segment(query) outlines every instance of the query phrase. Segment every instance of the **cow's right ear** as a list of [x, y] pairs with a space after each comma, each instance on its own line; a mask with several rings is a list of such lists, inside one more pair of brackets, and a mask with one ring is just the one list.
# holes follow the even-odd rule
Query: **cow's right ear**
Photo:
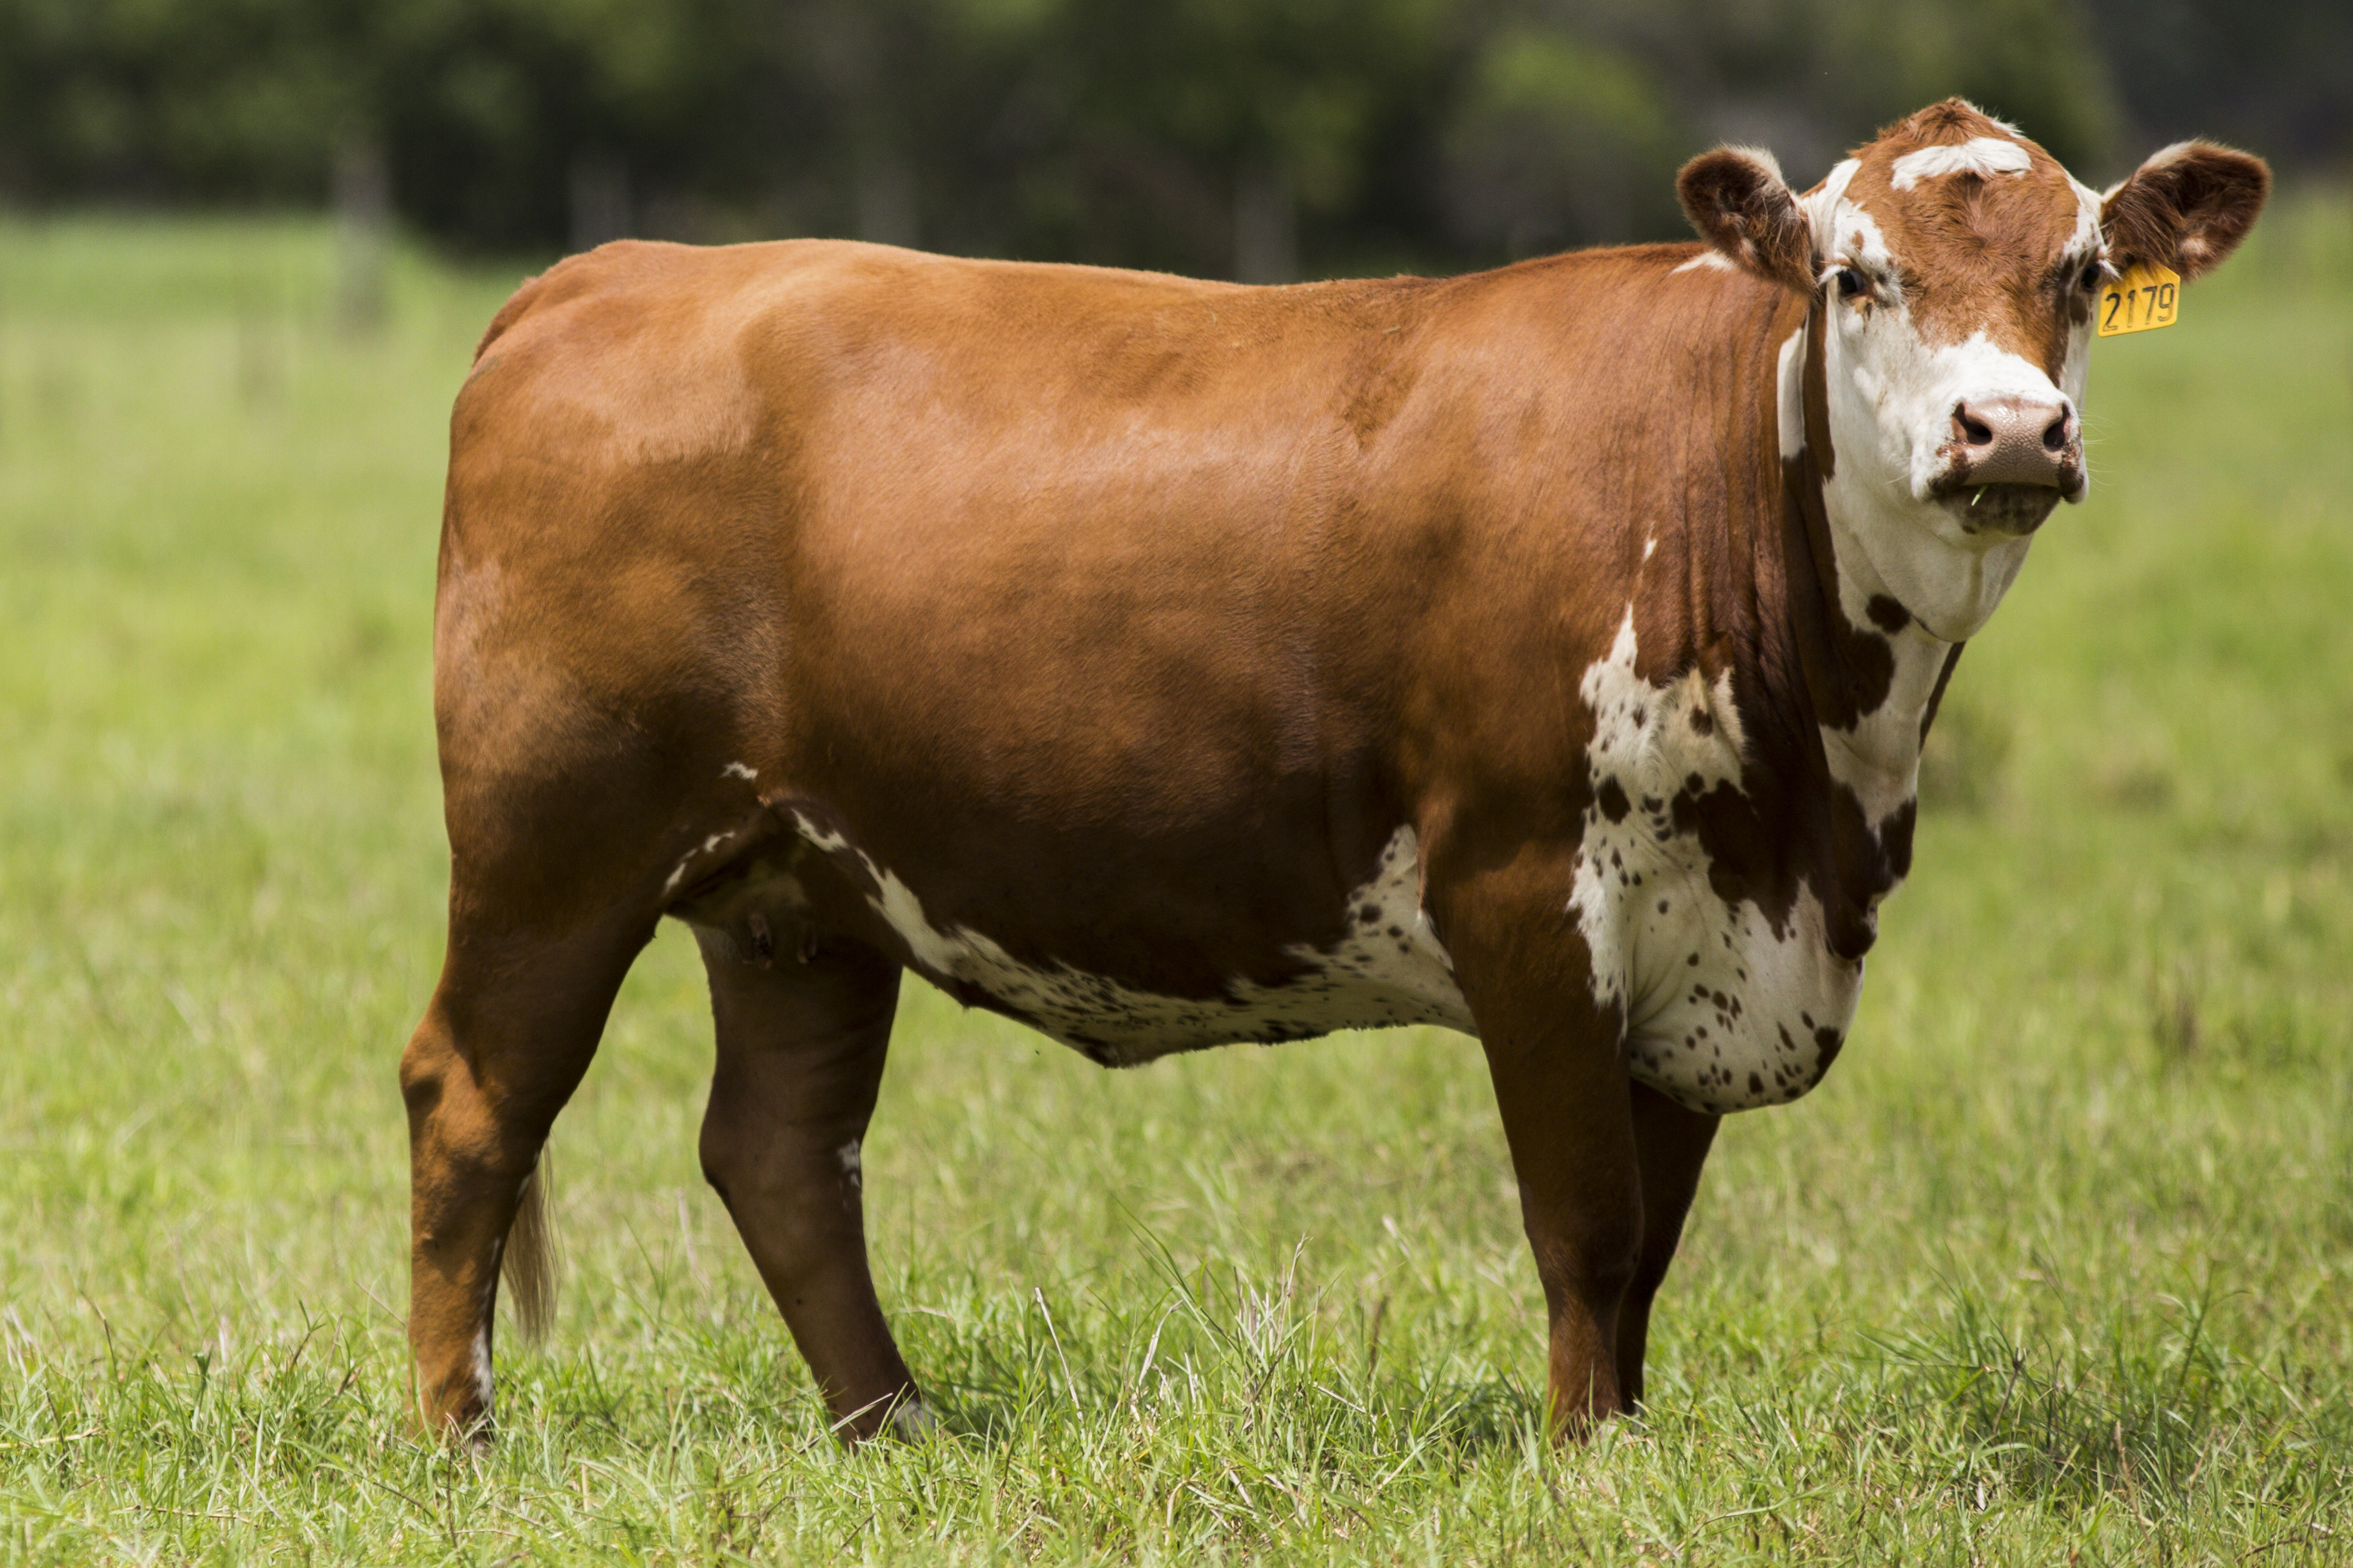
[[1817, 280], [1811, 226], [1769, 152], [1726, 145], [1698, 156], [1683, 166], [1677, 178], [1678, 194], [1684, 212], [1703, 238], [1747, 272], [1807, 295], [1813, 293]]

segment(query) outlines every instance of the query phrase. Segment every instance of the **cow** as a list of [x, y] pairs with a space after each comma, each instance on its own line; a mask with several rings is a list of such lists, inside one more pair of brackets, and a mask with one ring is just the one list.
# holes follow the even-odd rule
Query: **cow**
[[1475, 1035], [1490, 1071], [1548, 1319], [1547, 1420], [1570, 1437], [1641, 1400], [1648, 1321], [1721, 1116], [1803, 1096], [1841, 1054], [1882, 902], [1910, 869], [1919, 751], [1964, 643], [1987, 623], [2055, 506], [2085, 494], [2082, 407], [2095, 297], [2124, 268], [2210, 271], [2249, 231], [2270, 185], [2260, 160], [2200, 141], [2170, 146], [2098, 195], [2012, 127], [1956, 99], [1894, 123], [1800, 196], [1765, 152], [1719, 147], [1682, 169], [1678, 195], [1702, 241], [1582, 251], [1470, 275], [1248, 287], [1122, 270], [948, 258], [848, 242], [607, 246], [529, 280], [491, 321], [453, 412], [435, 627], [435, 703], [451, 858], [446, 966], [400, 1065], [411, 1140], [414, 1399], [428, 1429], [480, 1438], [492, 1411], [491, 1338], [501, 1269], [527, 1329], [548, 1307], [538, 1156], [591, 1059], [622, 976], [665, 915], [691, 927], [709, 976], [717, 1051], [700, 1155], [846, 1440], [919, 1429], [931, 1418], [877, 1303], [862, 1236], [860, 1158], [904, 971], [1117, 1068], [1212, 1045], [1421, 1024]]

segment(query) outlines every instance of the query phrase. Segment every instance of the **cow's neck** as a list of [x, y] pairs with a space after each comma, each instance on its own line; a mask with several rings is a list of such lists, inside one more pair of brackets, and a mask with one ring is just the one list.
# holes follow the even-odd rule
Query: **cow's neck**
[[1791, 634], [1829, 774], [1853, 793], [1863, 836], [1838, 835], [1847, 885], [1868, 907], [1907, 872], [1921, 746], [1961, 644], [1937, 637], [1887, 582], [1861, 542], [1864, 530], [1882, 521], [1859, 514], [1868, 487], [1837, 482], [1838, 454], [1831, 438], [1826, 395], [1826, 347], [1818, 311], [1810, 310], [1806, 325], [1783, 352], [1778, 411], [1789, 525], [1786, 532]]
[[[1820, 723], [1825, 761], [1832, 776], [1854, 790], [1867, 825], [1883, 835], [1888, 819], [1909, 810], [1915, 797], [1918, 765], [1929, 725], [1962, 644], [1938, 639], [1917, 620], [1889, 614], [1886, 625], [1873, 626], [1883, 637], [1889, 655], [1884, 695], [1874, 708], [1856, 711], [1852, 724]], [[1894, 607], [1900, 603], [1867, 573], [1850, 570], [1847, 552], [1834, 552], [1835, 590], [1849, 623], [1871, 624], [1873, 606]]]

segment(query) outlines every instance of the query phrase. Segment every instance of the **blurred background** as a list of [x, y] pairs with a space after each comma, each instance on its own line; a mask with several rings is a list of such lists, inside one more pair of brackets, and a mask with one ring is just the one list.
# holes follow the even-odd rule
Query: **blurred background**
[[952, 252], [1136, 265], [1256, 281], [1383, 268], [1464, 267], [1577, 244], [1681, 235], [1670, 175], [1681, 160], [1718, 139], [1770, 144], [1801, 187], [1878, 124], [1953, 92], [2017, 121], [2089, 181], [2113, 180], [2160, 143], [2200, 133], [2257, 150], [2291, 177], [2342, 175], [2353, 159], [2353, 8], [2340, 0], [0, 0], [0, 203], [21, 210], [90, 204], [314, 208], [333, 199], [362, 226], [390, 213], [406, 230], [454, 252], [541, 256], [627, 235], [702, 240], [844, 235]]
[[[0, 0], [0, 1563], [848, 1560], [970, 1559], [985, 1540], [1055, 1561], [1391, 1560], [1409, 1539], [1440, 1561], [2314, 1562], [2353, 1521], [2353, 5], [2335, 0]], [[1947, 692], [1924, 764], [1916, 876], [1891, 908], [1841, 1068], [1801, 1106], [1726, 1123], [1652, 1341], [1653, 1414], [1553, 1482], [1511, 1436], [1540, 1420], [1542, 1300], [1477, 1047], [1437, 1029], [1213, 1054], [1122, 1075], [911, 984], [864, 1169], [883, 1299], [962, 1447], [830, 1466], [817, 1397], [695, 1157], [711, 1031], [693, 942], [672, 929], [640, 961], [555, 1144], [571, 1284], [547, 1350], [498, 1343], [508, 1442], [480, 1466], [405, 1443], [407, 1144], [393, 1068], [438, 969], [448, 867], [430, 702], [432, 591], [449, 406], [484, 324], [526, 268], [623, 233], [711, 241], [820, 234], [1254, 279], [1466, 268], [1584, 242], [1681, 235], [1672, 170], [1719, 138], [1766, 142], [1801, 185], [1886, 121], [1953, 92], [2011, 118], [2097, 184], [2183, 135], [2225, 138], [2272, 159], [2284, 188], [2242, 254], [2188, 294], [2179, 326], [2094, 346], [2090, 499], [2062, 515]]]

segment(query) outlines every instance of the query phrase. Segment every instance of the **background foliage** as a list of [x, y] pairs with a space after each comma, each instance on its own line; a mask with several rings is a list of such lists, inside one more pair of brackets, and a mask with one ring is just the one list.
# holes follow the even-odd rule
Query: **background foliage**
[[411, 226], [459, 246], [545, 252], [627, 232], [701, 239], [840, 233], [971, 253], [1122, 262], [1265, 279], [1394, 263], [1459, 264], [1569, 244], [1679, 234], [1669, 178], [1678, 161], [1719, 138], [1770, 143], [1802, 184], [1884, 120], [1957, 91], [2017, 121], [2088, 178], [2114, 177], [2161, 142], [2194, 132], [2240, 140], [2293, 169], [2339, 168], [2353, 149], [2353, 8], [2327, 0], [0, 0], [0, 197], [317, 204], [338, 165], [388, 168], [392, 198]]

